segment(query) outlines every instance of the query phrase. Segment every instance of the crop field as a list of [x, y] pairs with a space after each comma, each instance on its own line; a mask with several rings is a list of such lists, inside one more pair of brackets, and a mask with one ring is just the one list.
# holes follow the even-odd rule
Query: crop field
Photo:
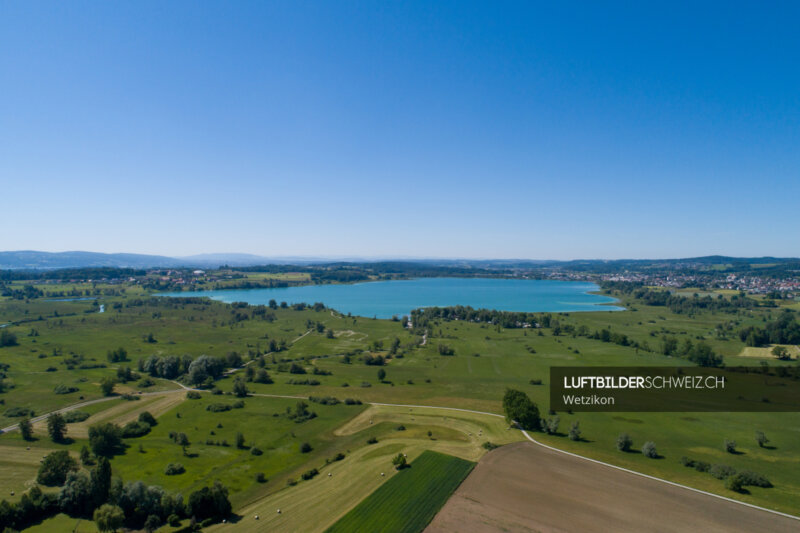
[[425, 531], [429, 533], [464, 531], [479, 533], [498, 533], [508, 531], [599, 531], [636, 532], [643, 531], [697, 531], [721, 533], [743, 533], [755, 531], [787, 532], [796, 531], [800, 525], [798, 521], [681, 488], [553, 451], [529, 442], [507, 446], [491, 452], [477, 466]]
[[[498, 444], [516, 442], [524, 438], [518, 431], [510, 430], [502, 418], [440, 409], [375, 406], [364, 411], [336, 430], [334, 434], [349, 444], [338, 447], [345, 455], [344, 460], [328, 463], [319, 461], [308, 466], [318, 468], [320, 474], [312, 479], [288, 486], [240, 508], [241, 519], [236, 524], [237, 530], [255, 532], [264, 530], [289, 533], [299, 531], [322, 532], [396, 474], [390, 460], [399, 453], [405, 453], [411, 462], [427, 449], [462, 458], [469, 461], [476, 461], [486, 453], [483, 443], [488, 441]], [[225, 526], [219, 525], [208, 531], [225, 531]], [[376, 438], [376, 443], [365, 445], [370, 438]]]
[[330, 533], [340, 532], [357, 533], [390, 532], [414, 533], [421, 532], [473, 468], [474, 463], [435, 452], [426, 451], [412, 462], [409, 468], [402, 470], [363, 501], [329, 529]]

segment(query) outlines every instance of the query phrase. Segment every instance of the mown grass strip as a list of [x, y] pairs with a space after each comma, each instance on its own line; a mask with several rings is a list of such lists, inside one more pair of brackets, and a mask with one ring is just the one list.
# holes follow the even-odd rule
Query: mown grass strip
[[374, 533], [378, 532], [419, 533], [428, 525], [435, 515], [470, 472], [476, 464], [462, 459], [431, 451], [425, 451], [406, 469], [400, 472], [381, 486], [331, 527], [326, 533], [346, 532], [351, 533]]

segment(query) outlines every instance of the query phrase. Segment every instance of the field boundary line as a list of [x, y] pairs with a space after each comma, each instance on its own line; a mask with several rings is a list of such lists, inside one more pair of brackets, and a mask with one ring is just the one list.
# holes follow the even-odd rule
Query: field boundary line
[[[536, 440], [528, 434], [526, 430], [520, 430], [527, 439], [537, 445], [556, 452], [572, 456], [581, 459], [643, 477], [702, 494], [770, 513], [800, 521], [800, 517], [756, 505], [698, 489], [685, 485], [639, 472], [567, 451], [556, 448], [540, 442]], [[370, 402], [370, 405], [381, 406], [440, 409], [458, 411], [504, 418], [503, 415], [479, 411], [460, 408], [397, 404], [377, 403]]]

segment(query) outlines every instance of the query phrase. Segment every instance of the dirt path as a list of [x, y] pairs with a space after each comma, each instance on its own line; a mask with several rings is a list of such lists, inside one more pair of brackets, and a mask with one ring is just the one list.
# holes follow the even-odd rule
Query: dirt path
[[679, 531], [732, 532], [770, 531], [775, 533], [800, 531], [800, 522], [796, 519], [685, 488], [573, 456], [529, 442], [506, 445], [486, 455], [428, 527], [425, 533], [445, 533], [467, 531], [479, 533], [512, 532], [640, 532], [674, 532]]

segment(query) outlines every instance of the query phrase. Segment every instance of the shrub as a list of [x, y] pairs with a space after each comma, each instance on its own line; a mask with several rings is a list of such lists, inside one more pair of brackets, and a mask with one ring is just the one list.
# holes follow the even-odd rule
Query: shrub
[[362, 405], [362, 401], [357, 399], [347, 398], [346, 398], [344, 402], [347, 405]]
[[571, 425], [568, 435], [569, 439], [573, 441], [577, 441], [581, 440], [581, 432], [580, 427], [578, 421], [574, 421]]
[[694, 467], [695, 465], [695, 461], [685, 456], [682, 456], [680, 460], [681, 464], [686, 467]]
[[179, 475], [185, 473], [185, 467], [180, 463], [170, 463], [166, 466], [164, 471], [165, 475]]
[[736, 474], [736, 470], [734, 468], [727, 465], [719, 464], [713, 464], [708, 471], [712, 476], [718, 479], [725, 479]]
[[724, 444], [724, 448], [726, 452], [731, 453], [735, 453], [736, 451], [736, 445], [737, 445], [736, 441], [732, 440], [725, 439]]
[[627, 433], [623, 433], [618, 436], [616, 443], [616, 448], [620, 451], [629, 452], [632, 446], [633, 442], [631, 437]]
[[658, 458], [658, 454], [656, 448], [655, 443], [651, 441], [647, 441], [643, 446], [641, 451], [644, 456], [650, 458]]
[[309, 401], [316, 403], [319, 403], [323, 405], [336, 405], [342, 402], [335, 397], [327, 396], [323, 397], [309, 396]]
[[172, 527], [179, 527], [181, 519], [178, 515], [173, 513], [174, 514], [169, 515], [167, 519], [167, 523]]
[[214, 403], [216, 404], [210, 404], [206, 406], [206, 410], [212, 412], [223, 412], [231, 410], [232, 406], [228, 404]]
[[404, 425], [400, 425], [395, 429], [398, 431], [405, 431], [406, 429]]
[[260, 449], [256, 447], [251, 447], [250, 451], [252, 455], [257, 456], [259, 456], [263, 454], [263, 451]]
[[556, 416], [545, 419], [541, 419], [540, 422], [542, 431], [549, 435], [553, 435], [558, 432], [558, 428], [560, 421], [560, 417]]
[[742, 492], [744, 485], [741, 474], [736, 474], [728, 477], [725, 482], [725, 487], [730, 490], [737, 492]]
[[371, 437], [367, 440], [367, 444], [374, 444], [378, 443], [378, 439], [375, 437]]
[[22, 407], [13, 407], [5, 411], [5, 416], [10, 417], [22, 417], [29, 416], [34, 417], [34, 410]]
[[320, 472], [315, 468], [305, 472], [300, 476], [304, 480], [309, 480], [316, 476]]
[[408, 467], [406, 455], [399, 453], [393, 458], [392, 463], [398, 471]]
[[151, 426], [157, 425], [157, 422], [154, 416], [148, 411], [141, 412], [139, 416], [137, 421], [145, 423]]
[[58, 384], [54, 389], [54, 393], [59, 395], [64, 394], [68, 394], [76, 392], [79, 390], [77, 387], [69, 386], [62, 384]]
[[255, 481], [259, 483], [264, 483], [268, 481], [264, 473], [262, 472], [257, 472], [255, 476]]
[[483, 448], [490, 451], [492, 450], [500, 447], [500, 445], [493, 443], [489, 441], [487, 441], [482, 444]]
[[741, 478], [743, 485], [747, 485], [760, 487], [765, 488], [769, 488], [773, 486], [769, 480], [764, 476], [758, 473], [751, 471], [743, 470], [737, 475]]
[[186, 396], [187, 399], [200, 399], [202, 394], [198, 391], [189, 390], [191, 391], [187, 391]]
[[300, 445], [299, 450], [302, 453], [308, 453], [312, 451], [313, 449], [311, 445], [307, 442], [305, 442]]
[[64, 420], [68, 423], [74, 423], [81, 422], [89, 418], [90, 414], [86, 412], [75, 410], [63, 413]]
[[699, 472], [707, 472], [711, 469], [711, 464], [704, 461], [694, 461], [694, 468]]
[[151, 431], [151, 426], [145, 422], [137, 421], [132, 421], [125, 425], [122, 429], [122, 438], [136, 438], [141, 437], [147, 434]]

